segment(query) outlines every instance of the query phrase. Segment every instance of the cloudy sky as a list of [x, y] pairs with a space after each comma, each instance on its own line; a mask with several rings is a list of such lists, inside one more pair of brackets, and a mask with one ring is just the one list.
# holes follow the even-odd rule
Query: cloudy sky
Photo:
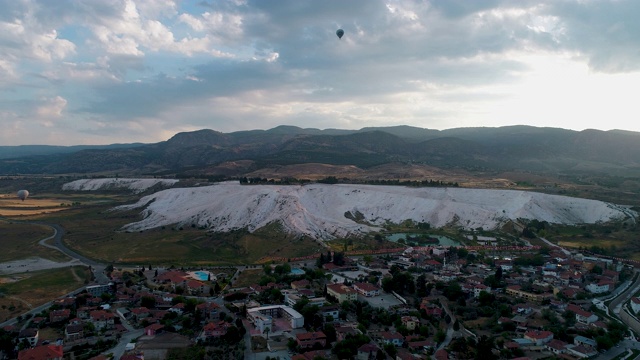
[[[187, 1], [171, 0], [0, 0], [0, 145], [37, 144], [96, 144], [164, 141], [177, 132], [207, 128], [225, 132], [252, 129], [266, 129], [285, 124], [303, 127], [357, 129], [368, 126], [410, 125], [433, 129], [524, 124], [572, 129], [620, 129], [640, 131], [640, 21], [640, 1], [550, 0], [427, 0], [421, 1], [335, 0], [228, 0]], [[341, 40], [335, 34], [340, 27], [346, 32]]]

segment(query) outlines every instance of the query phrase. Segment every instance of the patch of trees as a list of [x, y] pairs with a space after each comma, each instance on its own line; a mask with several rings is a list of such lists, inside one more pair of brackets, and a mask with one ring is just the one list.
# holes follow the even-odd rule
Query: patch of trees
[[357, 354], [357, 349], [363, 345], [369, 343], [370, 339], [367, 335], [358, 334], [356, 335], [347, 335], [343, 341], [336, 343], [332, 350], [332, 351], [338, 358], [343, 359], [347, 359], [355, 357]]
[[376, 180], [369, 180], [365, 181], [366, 184], [375, 185], [396, 185], [400, 186], [421, 187], [459, 187], [459, 184], [456, 182], [446, 182], [438, 180], [426, 180], [418, 181], [390, 179], [389, 180], [381, 179]]
[[11, 356], [14, 352], [15, 347], [13, 343], [13, 337], [11, 333], [4, 330], [5, 329], [0, 329], [0, 352], [3, 352]]
[[322, 179], [320, 179], [317, 181], [318, 183], [327, 184], [336, 184], [338, 183], [338, 179], [334, 176], [329, 176]]
[[205, 354], [206, 354], [204, 346], [192, 346], [185, 348], [179, 348], [169, 349], [166, 356], [166, 360], [183, 360], [192, 359], [196, 360], [201, 359], [205, 359]]
[[312, 181], [308, 179], [299, 179], [292, 177], [287, 177], [279, 179], [280, 180], [275, 179], [271, 179], [256, 177], [242, 177], [238, 180], [241, 185], [256, 185], [260, 184], [279, 185], [297, 185], [309, 183]]
[[227, 302], [232, 302], [246, 299], [249, 296], [245, 293], [241, 292], [235, 292], [225, 296], [224, 299]]
[[325, 264], [330, 263], [332, 263], [338, 266], [341, 266], [345, 264], [344, 257], [344, 253], [340, 252], [333, 252], [329, 251], [325, 254], [321, 252], [320, 256], [315, 264], [320, 268]]
[[548, 222], [544, 221], [540, 221], [536, 219], [532, 219], [534, 220], [529, 221], [525, 228], [524, 228], [522, 232], [522, 236], [526, 238], [536, 238], [539, 233], [544, 230], [549, 226]]
[[513, 261], [514, 265], [521, 266], [540, 266], [544, 265], [544, 258], [541, 254], [537, 254], [535, 255], [523, 256], [519, 257], [514, 260]]
[[392, 266], [391, 272], [392, 276], [391, 278], [387, 277], [382, 280], [382, 287], [384, 291], [389, 293], [393, 291], [399, 294], [414, 294], [416, 290], [416, 285], [412, 275], [408, 272], [404, 271], [399, 271]]

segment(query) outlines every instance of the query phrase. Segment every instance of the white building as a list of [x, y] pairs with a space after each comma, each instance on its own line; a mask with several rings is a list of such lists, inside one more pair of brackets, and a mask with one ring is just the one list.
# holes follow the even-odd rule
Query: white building
[[292, 329], [302, 328], [304, 325], [304, 319], [302, 315], [291, 307], [283, 305], [271, 305], [273, 306], [268, 306], [253, 308], [247, 310], [247, 318], [257, 326], [261, 322], [265, 321], [262, 317], [277, 318], [284, 318], [288, 320]]
[[264, 315], [257, 313], [253, 315], [253, 321], [254, 325], [259, 332], [260, 334], [264, 333], [266, 328], [273, 329], [272, 318], [269, 316]]
[[601, 281], [598, 283], [593, 283], [589, 284], [584, 288], [588, 291], [594, 294], [606, 293], [614, 289], [612, 287], [610, 281]]

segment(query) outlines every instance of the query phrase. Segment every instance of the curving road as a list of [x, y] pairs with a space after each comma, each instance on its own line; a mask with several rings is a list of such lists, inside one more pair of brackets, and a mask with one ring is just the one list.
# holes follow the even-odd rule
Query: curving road
[[[17, 223], [32, 224], [50, 227], [55, 231], [53, 235], [40, 240], [39, 244], [45, 247], [57, 250], [73, 259], [74, 259], [91, 268], [94, 274], [95, 282], [99, 284], [107, 284], [110, 280], [104, 273], [106, 266], [106, 264], [101, 263], [81, 255], [67, 247], [62, 240], [65, 233], [65, 231], [63, 227], [57, 224], [34, 221], [26, 221], [10, 219], [4, 217], [0, 217], [0, 220]], [[53, 238], [54, 242], [53, 245], [46, 243]]]
[[[107, 265], [88, 258], [79, 254], [65, 246], [62, 239], [66, 231], [60, 225], [40, 222], [25, 222], [29, 223], [51, 227], [54, 231], [54, 235], [51, 236], [40, 241], [40, 245], [55, 249], [74, 259], [75, 259], [88, 266], [90, 266], [94, 274], [95, 280], [98, 284], [106, 284], [109, 282], [109, 278], [103, 273]], [[51, 239], [54, 239], [54, 245], [50, 245], [45, 242]]]

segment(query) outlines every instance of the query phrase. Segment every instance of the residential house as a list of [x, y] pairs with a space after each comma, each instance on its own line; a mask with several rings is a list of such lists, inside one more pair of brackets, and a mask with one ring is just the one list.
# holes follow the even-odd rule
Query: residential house
[[491, 293], [492, 290], [491, 287], [487, 286], [483, 284], [477, 284], [473, 286], [473, 294], [475, 298], [478, 298], [481, 292], [485, 291], [483, 292]]
[[569, 354], [576, 356], [579, 358], [588, 358], [593, 356], [598, 355], [598, 353], [594, 348], [582, 345], [577, 345], [579, 346], [568, 347], [567, 349]]
[[523, 338], [532, 341], [535, 345], [539, 346], [544, 345], [552, 341], [553, 339], [553, 333], [549, 331], [526, 331]]
[[202, 331], [198, 337], [198, 340], [206, 340], [220, 337], [226, 334], [230, 324], [224, 321], [219, 321], [217, 322], [211, 322], [205, 325]]
[[59, 310], [54, 310], [49, 313], [49, 319], [51, 323], [63, 322], [69, 319], [71, 312], [69, 309], [61, 309]]
[[18, 355], [18, 360], [62, 360], [64, 355], [63, 347], [58, 345], [43, 345], [29, 349], [20, 351]]
[[403, 335], [399, 333], [386, 331], [380, 333], [380, 337], [383, 344], [392, 344], [396, 346], [402, 346], [404, 339]]
[[366, 297], [371, 297], [380, 295], [380, 289], [374, 285], [369, 283], [355, 283], [353, 286], [354, 289], [361, 294]]
[[327, 287], [327, 294], [337, 299], [339, 303], [343, 303], [345, 301], [353, 301], [357, 300], [357, 292], [351, 288], [343, 284], [329, 284], [325, 287]]
[[565, 353], [567, 350], [566, 348], [568, 344], [566, 342], [556, 339], [552, 339], [550, 342], [545, 345], [545, 348], [553, 353], [557, 355]]
[[309, 332], [296, 334], [296, 341], [299, 347], [303, 349], [307, 348], [311, 348], [318, 344], [323, 347], [327, 346], [326, 345], [326, 335], [321, 331], [316, 332]]
[[131, 309], [131, 314], [134, 320], [138, 322], [143, 321], [141, 320], [150, 316], [150, 311], [148, 308], [144, 307], [139, 307]]
[[295, 281], [294, 281], [290, 284], [292, 289], [301, 289], [310, 286], [310, 282], [308, 280], [304, 279], [301, 280]]
[[378, 346], [372, 343], [367, 343], [358, 348], [358, 350], [356, 358], [358, 360], [372, 360], [376, 359], [377, 354], [380, 349]]
[[53, 304], [64, 308], [74, 308], [76, 305], [76, 298], [74, 297], [66, 297], [64, 298], [55, 300]]
[[164, 325], [157, 323], [155, 323], [145, 327], [144, 331], [146, 336], [154, 336], [160, 332], [164, 327]]
[[439, 349], [441, 350], [437, 350], [434, 354], [434, 358], [437, 360], [448, 360], [449, 358], [448, 352], [444, 349]]
[[495, 262], [495, 266], [498, 267], [498, 266], [501, 267], [503, 271], [509, 271], [513, 270], [513, 268], [512, 261], [508, 260], [496, 260]]
[[579, 345], [595, 348], [597, 347], [597, 342], [593, 339], [578, 335], [574, 338], [574, 345], [578, 346]]
[[109, 329], [113, 329], [115, 325], [115, 314], [108, 312], [104, 310], [95, 310], [90, 312], [90, 321], [94, 326], [95, 330]]
[[584, 288], [588, 291], [594, 294], [599, 294], [608, 292], [613, 290], [614, 286], [614, 282], [610, 280], [601, 280], [597, 283], [593, 283], [589, 284]]
[[569, 304], [566, 309], [575, 313], [576, 321], [577, 321], [584, 324], [590, 324], [598, 320], [598, 316], [590, 312], [584, 310], [578, 306], [574, 304]]
[[525, 291], [521, 289], [521, 286], [517, 285], [511, 285], [506, 288], [505, 292], [510, 295], [528, 300], [536, 301], [537, 302], [541, 302], [546, 299], [551, 299], [553, 296], [553, 294], [549, 293], [538, 294]]
[[345, 340], [348, 336], [353, 336], [361, 333], [360, 332], [360, 331], [356, 329], [352, 326], [336, 326], [335, 328], [337, 341], [341, 341]]
[[437, 318], [439, 318], [443, 316], [443, 310], [440, 308], [436, 306], [429, 306], [431, 307], [427, 307], [425, 310], [426, 315], [431, 316]]
[[604, 269], [602, 273], [602, 277], [606, 278], [614, 282], [614, 283], [618, 281], [619, 279], [619, 272], [618, 272], [614, 270]]
[[413, 351], [420, 352], [428, 352], [434, 349], [435, 349], [436, 345], [432, 340], [421, 340], [419, 341], [411, 341], [407, 343], [409, 349]]
[[82, 307], [78, 309], [76, 314], [78, 318], [83, 319], [81, 320], [86, 320], [90, 318], [90, 312], [95, 309], [94, 308], [88, 307]]
[[208, 303], [203, 303], [199, 304], [196, 306], [196, 310], [199, 311], [203, 319], [210, 320], [214, 318], [219, 316], [218, 314], [220, 307], [216, 303], [210, 302], [206, 302]]
[[68, 341], [73, 341], [81, 339], [84, 337], [84, 328], [83, 324], [70, 324], [65, 327], [65, 341], [70, 342]]
[[185, 304], [183, 303], [178, 303], [168, 309], [169, 312], [173, 312], [177, 314], [178, 315], [183, 315], [185, 311]]
[[18, 339], [19, 342], [27, 341], [30, 345], [31, 347], [35, 346], [38, 342], [39, 336], [39, 330], [36, 328], [25, 328], [19, 332]]
[[338, 306], [332, 305], [327, 305], [329, 306], [324, 306], [319, 309], [320, 314], [322, 315], [324, 321], [327, 322], [335, 321], [339, 319], [339, 315], [340, 309]]
[[191, 294], [192, 295], [196, 295], [208, 293], [210, 288], [208, 285], [203, 282], [196, 280], [191, 280], [189, 279], [185, 281], [185, 291]]
[[409, 331], [413, 331], [416, 327], [420, 325], [420, 321], [417, 317], [413, 316], [402, 316], [401, 319], [402, 325], [404, 325]]

